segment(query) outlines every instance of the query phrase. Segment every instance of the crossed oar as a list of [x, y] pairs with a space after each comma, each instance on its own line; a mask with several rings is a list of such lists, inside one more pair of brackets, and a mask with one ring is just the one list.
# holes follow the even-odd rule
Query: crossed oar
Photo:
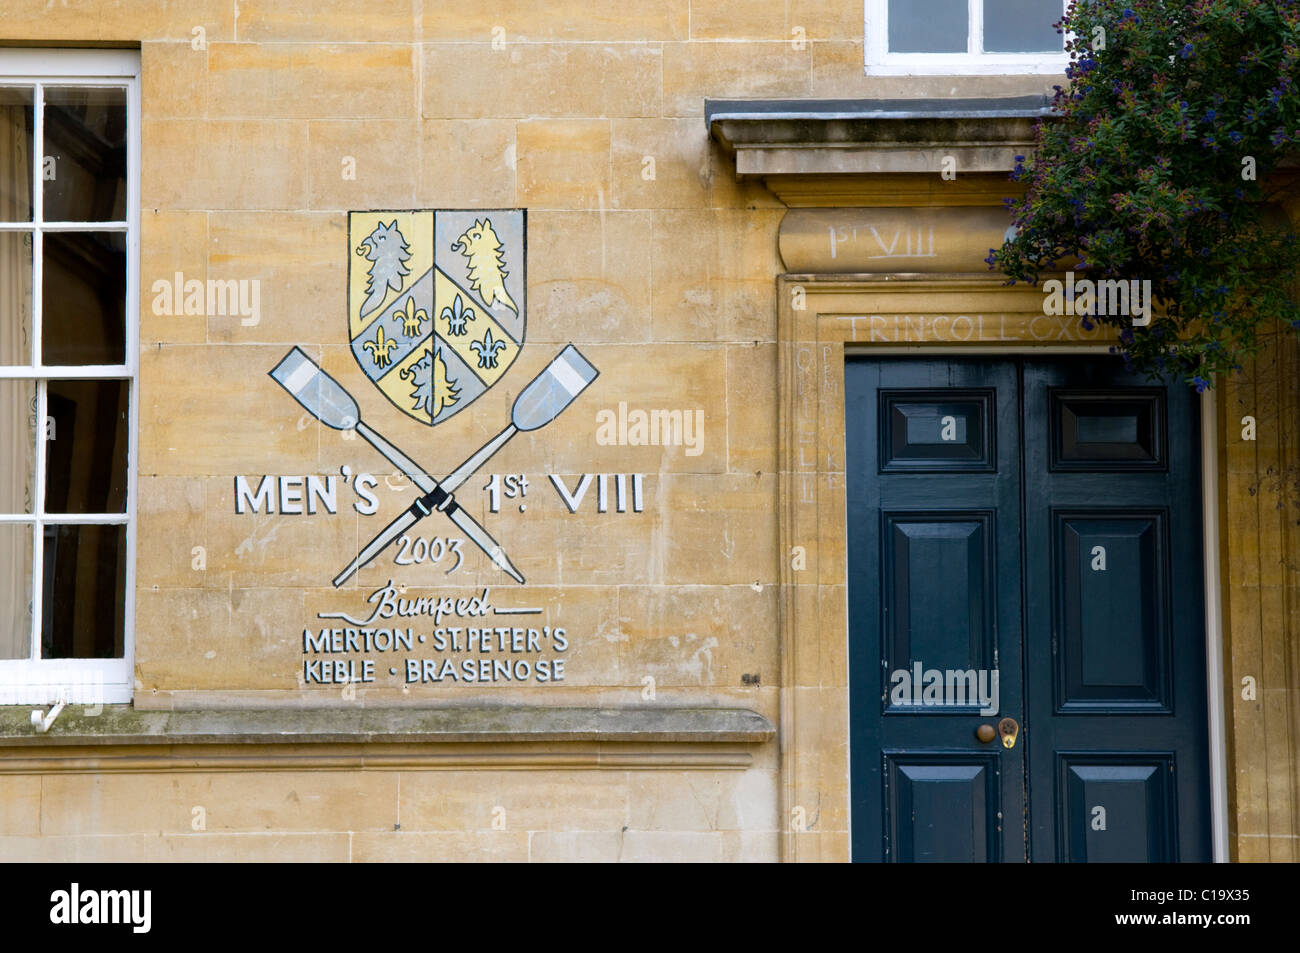
[[269, 373], [310, 413], [321, 422], [337, 430], [354, 430], [407, 476], [424, 494], [366, 545], [350, 565], [333, 580], [334, 587], [339, 587], [354, 573], [366, 565], [410, 527], [436, 509], [444, 513], [502, 570], [523, 584], [524, 579], [507, 558], [500, 545], [453, 498], [454, 491], [488, 461], [516, 432], [537, 430], [554, 420], [598, 375], [598, 371], [570, 344], [524, 388], [513, 403], [511, 423], [440, 482], [432, 479], [404, 453], [361, 420], [359, 407], [354, 398], [297, 346]]

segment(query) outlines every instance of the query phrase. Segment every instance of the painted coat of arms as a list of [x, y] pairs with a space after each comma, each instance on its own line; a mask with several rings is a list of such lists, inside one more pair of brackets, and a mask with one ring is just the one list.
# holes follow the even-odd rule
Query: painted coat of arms
[[352, 351], [360, 367], [393, 404], [414, 419], [432, 426], [463, 410], [500, 380], [523, 348], [526, 318], [525, 304], [526, 211], [522, 209], [481, 210], [357, 211], [349, 212], [348, 320]]

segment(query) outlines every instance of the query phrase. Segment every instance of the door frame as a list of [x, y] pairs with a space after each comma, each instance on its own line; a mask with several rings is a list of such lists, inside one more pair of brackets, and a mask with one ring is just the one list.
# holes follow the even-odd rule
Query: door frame
[[[846, 354], [875, 357], [934, 357], [1104, 354], [1115, 337], [1108, 328], [1086, 332], [1072, 319], [1044, 315], [1042, 290], [985, 274], [778, 275], [777, 412], [778, 417], [781, 689], [780, 696], [782, 859], [790, 861], [848, 861], [851, 856], [851, 803], [849, 723], [847, 572], [847, 501], [845, 489], [844, 365]], [[1229, 861], [1227, 715], [1225, 703], [1221, 579], [1219, 410], [1213, 390], [1204, 392], [1201, 399], [1203, 548], [1212, 845], [1215, 863]]]

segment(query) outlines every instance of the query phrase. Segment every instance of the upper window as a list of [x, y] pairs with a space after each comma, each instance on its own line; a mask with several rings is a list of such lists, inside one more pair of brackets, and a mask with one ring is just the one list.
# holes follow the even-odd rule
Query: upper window
[[1069, 60], [1064, 51], [1064, 38], [1054, 25], [1064, 14], [1067, 0], [866, 0], [866, 41], [864, 46], [867, 73], [881, 75], [1013, 73], [1062, 73]]
[[114, 51], [0, 50], [0, 703], [129, 702], [132, 688], [132, 613], [137, 387], [139, 87], [139, 54]]

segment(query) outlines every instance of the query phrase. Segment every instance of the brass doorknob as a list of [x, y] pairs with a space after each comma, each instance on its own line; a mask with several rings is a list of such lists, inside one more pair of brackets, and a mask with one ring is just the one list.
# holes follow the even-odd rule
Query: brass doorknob
[[983, 743], [989, 743], [993, 741], [997, 735], [994, 726], [987, 724], [981, 724], [976, 731], [976, 735], [979, 741]]

